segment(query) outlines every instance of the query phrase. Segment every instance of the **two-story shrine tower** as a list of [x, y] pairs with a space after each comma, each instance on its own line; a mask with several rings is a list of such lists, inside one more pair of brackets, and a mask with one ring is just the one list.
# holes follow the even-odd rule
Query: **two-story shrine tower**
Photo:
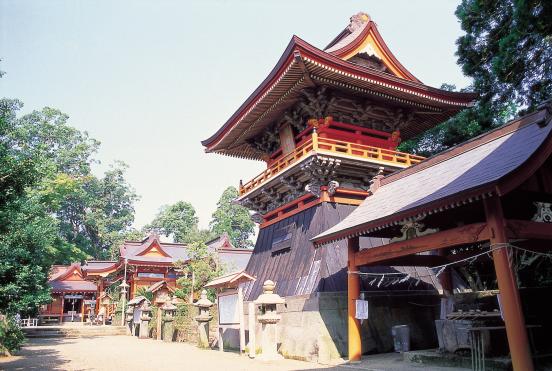
[[[421, 157], [396, 151], [401, 139], [411, 138], [440, 123], [472, 104], [474, 94], [445, 91], [424, 85], [395, 58], [380, 35], [375, 24], [366, 13], [359, 13], [351, 18], [351, 22], [325, 49], [321, 50], [294, 36], [271, 73], [218, 131], [201, 143], [211, 152], [266, 162], [267, 169], [253, 179], [240, 184], [238, 202], [254, 211], [260, 230], [254, 251], [246, 270], [258, 279], [245, 286], [245, 300], [254, 300], [260, 293], [265, 279], [275, 280], [277, 293], [282, 296], [304, 295], [319, 291], [346, 291], [346, 272], [347, 256], [345, 243], [336, 243], [316, 249], [309, 240], [339, 222], [361, 203], [378, 184], [378, 176], [399, 170], [422, 161]], [[376, 239], [366, 239], [363, 243], [370, 247], [382, 243]]]

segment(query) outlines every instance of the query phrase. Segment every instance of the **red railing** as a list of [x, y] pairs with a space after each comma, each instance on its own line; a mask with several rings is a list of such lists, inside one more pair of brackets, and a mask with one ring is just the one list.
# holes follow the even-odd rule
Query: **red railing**
[[313, 132], [310, 138], [305, 138], [294, 151], [286, 155], [271, 161], [267, 169], [251, 180], [240, 186], [239, 192], [240, 196], [245, 194], [267, 181], [313, 151], [317, 153], [325, 153], [331, 155], [337, 154], [350, 156], [355, 158], [367, 160], [384, 165], [390, 165], [394, 167], [404, 168], [420, 162], [425, 159], [423, 157], [386, 149], [334, 139], [319, 137], [317, 133]]

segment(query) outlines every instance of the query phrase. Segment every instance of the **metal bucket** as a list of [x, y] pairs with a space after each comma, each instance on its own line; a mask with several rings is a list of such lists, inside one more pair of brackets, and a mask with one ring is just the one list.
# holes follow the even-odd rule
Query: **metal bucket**
[[392, 327], [392, 335], [394, 343], [394, 348], [395, 352], [406, 352], [410, 350], [410, 331], [408, 325], [398, 325]]

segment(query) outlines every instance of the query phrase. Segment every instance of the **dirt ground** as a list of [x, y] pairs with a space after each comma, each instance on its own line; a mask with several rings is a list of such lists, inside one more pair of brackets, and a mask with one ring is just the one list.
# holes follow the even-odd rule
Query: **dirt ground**
[[42, 339], [32, 339], [16, 356], [9, 359], [0, 358], [0, 370], [38, 370], [42, 371], [59, 370], [103, 370], [131, 371], [168, 370], [200, 370], [233, 371], [250, 370], [261, 371], [310, 370], [349, 371], [357, 369], [373, 371], [399, 371], [414, 370], [435, 371], [453, 371], [458, 369], [442, 367], [430, 367], [405, 364], [399, 354], [387, 354], [368, 357], [359, 365], [327, 366], [292, 360], [286, 360], [271, 362], [264, 362], [229, 352], [221, 353], [215, 350], [201, 350], [192, 345], [183, 343], [165, 343], [153, 340], [142, 340], [128, 336], [107, 336], [103, 337]]

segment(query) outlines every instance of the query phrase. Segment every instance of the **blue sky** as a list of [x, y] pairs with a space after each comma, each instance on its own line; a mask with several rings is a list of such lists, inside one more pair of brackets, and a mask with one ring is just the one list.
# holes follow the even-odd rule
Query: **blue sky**
[[207, 226], [219, 196], [228, 185], [237, 186], [240, 179], [249, 180], [263, 169], [262, 163], [204, 153], [200, 141], [215, 132], [269, 73], [294, 33], [315, 46], [322, 48], [347, 25], [350, 16], [360, 11], [366, 11], [378, 25], [378, 29], [395, 55], [412, 73], [426, 84], [439, 87], [444, 81], [464, 88], [471, 82], [462, 75], [455, 57], [455, 40], [462, 34], [454, 13], [459, 1], [440, 0], [366, 1], [219, 1], [58, 1], [0, 0], [0, 69], [8, 73], [0, 81], [0, 96], [22, 99], [25, 113], [46, 106], [55, 107], [70, 115], [70, 124], [88, 132], [103, 143], [98, 156], [102, 163], [94, 170], [100, 175], [113, 160], [122, 160], [130, 166], [126, 177], [142, 198], [136, 205], [136, 226], [140, 227], [151, 220], [161, 205], [183, 200], [191, 202], [197, 210], [201, 226]]

